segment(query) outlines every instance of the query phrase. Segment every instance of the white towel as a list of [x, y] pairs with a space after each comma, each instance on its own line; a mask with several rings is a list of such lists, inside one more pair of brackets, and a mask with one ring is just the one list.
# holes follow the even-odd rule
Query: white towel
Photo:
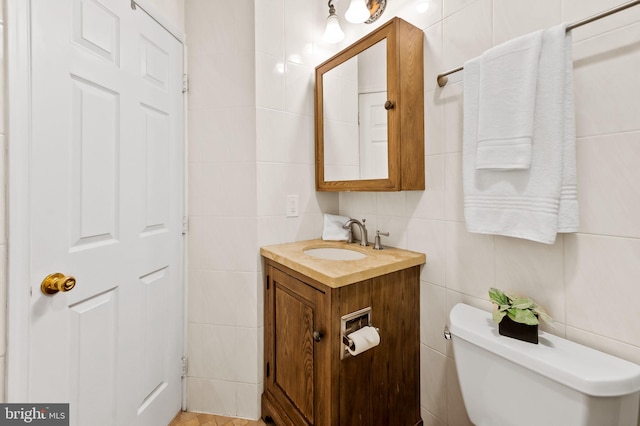
[[337, 215], [328, 214], [324, 214], [324, 220], [322, 236], [322, 240], [339, 241], [347, 241], [349, 237], [349, 229], [344, 229], [343, 226], [346, 222], [350, 220], [350, 217]]
[[480, 58], [473, 59], [464, 64], [464, 126], [463, 149], [463, 175], [465, 218], [467, 229], [471, 232], [511, 236], [551, 244], [555, 242], [557, 232], [576, 232], [578, 227], [575, 155], [575, 131], [573, 103], [571, 48], [571, 37], [566, 32], [566, 23], [544, 31], [539, 64], [530, 169], [502, 171], [475, 169], [478, 122]]
[[563, 156], [563, 171], [559, 210], [558, 217], [558, 233], [565, 233], [578, 232], [579, 226], [579, 214], [577, 194], [576, 136], [574, 102], [573, 79], [572, 40], [570, 31], [566, 33], [566, 23], [555, 28], [565, 30], [564, 45], [564, 59], [565, 63], [564, 68], [564, 114], [563, 131], [564, 135]]
[[542, 35], [542, 29], [493, 47], [482, 54], [480, 64], [479, 108], [478, 123], [478, 138], [475, 168], [504, 170], [515, 169], [528, 169], [531, 161], [531, 144], [533, 136], [535, 100]]

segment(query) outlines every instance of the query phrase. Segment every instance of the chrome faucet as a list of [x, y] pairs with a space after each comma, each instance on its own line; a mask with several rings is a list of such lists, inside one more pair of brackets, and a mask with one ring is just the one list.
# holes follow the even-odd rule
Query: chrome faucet
[[[361, 237], [360, 244], [362, 246], [368, 246], [368, 241], [367, 230], [365, 225], [366, 219], [362, 219], [362, 223], [356, 219], [351, 219], [346, 222], [342, 228], [351, 230], [351, 225], [356, 225], [359, 229]], [[349, 241], [352, 242], [354, 241]]]

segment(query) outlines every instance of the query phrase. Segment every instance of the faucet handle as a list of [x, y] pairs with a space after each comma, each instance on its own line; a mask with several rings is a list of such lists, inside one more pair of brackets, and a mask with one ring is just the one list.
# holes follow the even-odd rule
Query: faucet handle
[[367, 218], [363, 218], [361, 222], [361, 245], [363, 246], [367, 246], [368, 244], [368, 231], [365, 225], [366, 219]]
[[374, 241], [374, 245], [373, 249], [378, 250], [382, 250], [383, 248], [381, 244], [381, 240], [380, 236], [388, 236], [390, 235], [389, 232], [382, 232], [378, 230], [376, 230], [376, 235]]

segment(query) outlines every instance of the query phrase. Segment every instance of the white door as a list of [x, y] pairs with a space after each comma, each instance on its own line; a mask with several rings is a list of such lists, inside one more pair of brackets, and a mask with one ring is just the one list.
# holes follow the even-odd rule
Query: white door
[[386, 92], [365, 93], [359, 94], [360, 161], [361, 179], [384, 179], [388, 178], [388, 123], [387, 117], [388, 113], [384, 106], [387, 100], [387, 96]]
[[[132, 11], [129, 0], [31, 0], [32, 72], [32, 132], [30, 190], [30, 229], [31, 297], [28, 396], [30, 402], [69, 402], [71, 425], [166, 425], [181, 407], [181, 359], [183, 352], [183, 179], [182, 44], [140, 9]], [[46, 296], [41, 290], [41, 280], [55, 271], [76, 278], [76, 286], [69, 291]]]

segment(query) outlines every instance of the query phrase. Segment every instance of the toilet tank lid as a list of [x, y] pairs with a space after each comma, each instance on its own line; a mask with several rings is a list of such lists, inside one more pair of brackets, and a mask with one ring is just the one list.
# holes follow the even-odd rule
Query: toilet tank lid
[[454, 306], [450, 313], [450, 331], [454, 339], [460, 338], [524, 367], [585, 394], [593, 396], [620, 396], [640, 391], [640, 366], [613, 356], [545, 332], [540, 332], [538, 345], [499, 335], [497, 325], [493, 322], [491, 313], [461, 303]]

